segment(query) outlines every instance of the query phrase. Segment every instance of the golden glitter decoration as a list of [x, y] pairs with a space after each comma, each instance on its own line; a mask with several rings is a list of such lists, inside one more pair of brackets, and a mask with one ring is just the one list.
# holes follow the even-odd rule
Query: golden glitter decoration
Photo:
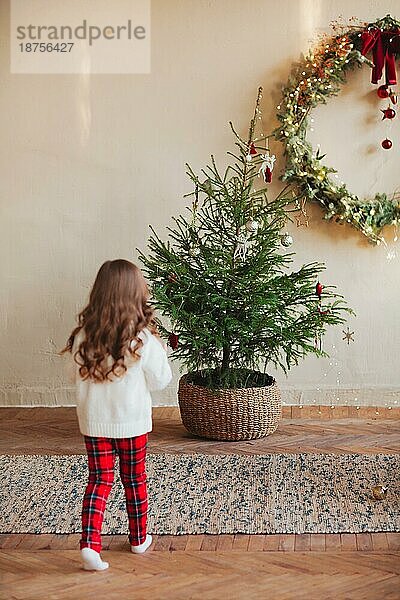
[[382, 500], [386, 497], [387, 493], [387, 487], [381, 484], [378, 484], [372, 488], [372, 494], [374, 499], [377, 500]]

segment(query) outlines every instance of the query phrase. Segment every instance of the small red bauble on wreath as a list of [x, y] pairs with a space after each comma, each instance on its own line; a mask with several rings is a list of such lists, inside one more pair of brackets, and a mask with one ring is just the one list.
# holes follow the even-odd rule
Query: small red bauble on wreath
[[[284, 89], [277, 116], [281, 126], [274, 132], [275, 137], [285, 144], [286, 165], [283, 180], [296, 185], [300, 197], [320, 203], [326, 212], [325, 218], [335, 220], [340, 223], [348, 223], [359, 230], [375, 245], [382, 241], [381, 231], [387, 225], [398, 226], [400, 221], [400, 195], [395, 193], [390, 199], [385, 193], [376, 194], [373, 199], [363, 200], [350, 192], [344, 183], [339, 185], [329, 175], [337, 171], [321, 164], [323, 156], [319, 151], [315, 152], [306, 138], [308, 125], [307, 118], [311, 110], [339, 93], [341, 85], [345, 83], [346, 73], [357, 66], [368, 65], [372, 68], [371, 83], [378, 84], [385, 73], [385, 83], [380, 85], [377, 90], [378, 97], [388, 103], [382, 111], [384, 120], [389, 124], [396, 118], [397, 94], [394, 87], [397, 83], [396, 59], [400, 57], [400, 22], [389, 15], [370, 24], [341, 26], [333, 23], [334, 35], [324, 37], [318, 46], [312, 50], [295, 66], [287, 85]], [[395, 142], [387, 136], [381, 143], [382, 151], [391, 150]]]

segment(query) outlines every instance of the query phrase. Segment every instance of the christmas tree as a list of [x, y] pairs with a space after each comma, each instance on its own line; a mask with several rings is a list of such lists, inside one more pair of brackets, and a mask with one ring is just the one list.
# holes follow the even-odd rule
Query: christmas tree
[[320, 343], [327, 326], [343, 323], [345, 311], [349, 311], [342, 297], [334, 292], [334, 286], [323, 286], [318, 280], [325, 266], [316, 262], [303, 265], [299, 270], [290, 270], [293, 254], [283, 250], [293, 242], [287, 233], [282, 235], [282, 229], [294, 208], [289, 185], [272, 200], [268, 198], [268, 184], [271, 180], [274, 157], [269, 155], [268, 136], [254, 137], [259, 116], [262, 91], [260, 87], [247, 140], [242, 139], [231, 124], [238, 152], [228, 154], [232, 160], [222, 175], [212, 155], [210, 164], [197, 175], [187, 164], [187, 173], [194, 185], [188, 214], [175, 217], [166, 242], [162, 241], [152, 227], [148, 254], [139, 253], [145, 272], [151, 283], [154, 305], [170, 321], [168, 326], [159, 323], [162, 333], [168, 337], [174, 358], [179, 359], [189, 372], [193, 382], [212, 388], [223, 388], [261, 386], [269, 379], [265, 372], [271, 364], [286, 371], [308, 354], [325, 355]]

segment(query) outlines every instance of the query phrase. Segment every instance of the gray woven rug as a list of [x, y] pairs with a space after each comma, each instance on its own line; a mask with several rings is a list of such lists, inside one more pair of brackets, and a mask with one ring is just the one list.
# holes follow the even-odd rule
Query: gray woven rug
[[[158, 534], [317, 533], [399, 531], [400, 527], [399, 474], [400, 458], [396, 455], [332, 455], [328, 454], [262, 455], [149, 454], [147, 464], [149, 495], [149, 531]], [[81, 501], [87, 478], [86, 455], [67, 456], [0, 456], [0, 533], [79, 533]], [[115, 484], [107, 505], [103, 529], [104, 534], [127, 534], [127, 521], [123, 489], [116, 472]], [[383, 501], [372, 500], [371, 488], [378, 483], [386, 484], [389, 492]]]

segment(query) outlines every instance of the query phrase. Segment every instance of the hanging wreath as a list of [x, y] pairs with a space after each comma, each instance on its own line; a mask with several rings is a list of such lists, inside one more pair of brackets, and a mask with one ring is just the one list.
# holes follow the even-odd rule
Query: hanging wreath
[[[350, 192], [345, 184], [339, 184], [330, 175], [336, 170], [322, 164], [323, 155], [319, 151], [315, 152], [306, 138], [309, 114], [312, 109], [339, 93], [341, 87], [346, 81], [346, 72], [358, 66], [367, 65], [372, 68], [372, 83], [378, 83], [385, 71], [386, 82], [378, 87], [378, 97], [387, 99], [389, 105], [383, 112], [383, 118], [391, 119], [396, 117], [397, 96], [393, 87], [396, 83], [396, 60], [400, 55], [400, 22], [388, 15], [382, 19], [370, 24], [341, 26], [333, 24], [334, 35], [322, 39], [317, 47], [310, 51], [295, 67], [284, 89], [277, 116], [281, 125], [274, 133], [275, 137], [283, 142], [285, 147], [286, 165], [283, 180], [295, 184], [302, 198], [318, 202], [325, 210], [324, 218], [342, 223], [347, 222], [362, 232], [372, 243], [379, 244], [382, 239], [381, 232], [386, 225], [398, 226], [400, 218], [400, 194], [395, 192], [390, 198], [384, 193], [377, 193], [373, 199], [361, 199]], [[394, 142], [388, 138], [382, 141], [382, 151], [390, 150]]]

